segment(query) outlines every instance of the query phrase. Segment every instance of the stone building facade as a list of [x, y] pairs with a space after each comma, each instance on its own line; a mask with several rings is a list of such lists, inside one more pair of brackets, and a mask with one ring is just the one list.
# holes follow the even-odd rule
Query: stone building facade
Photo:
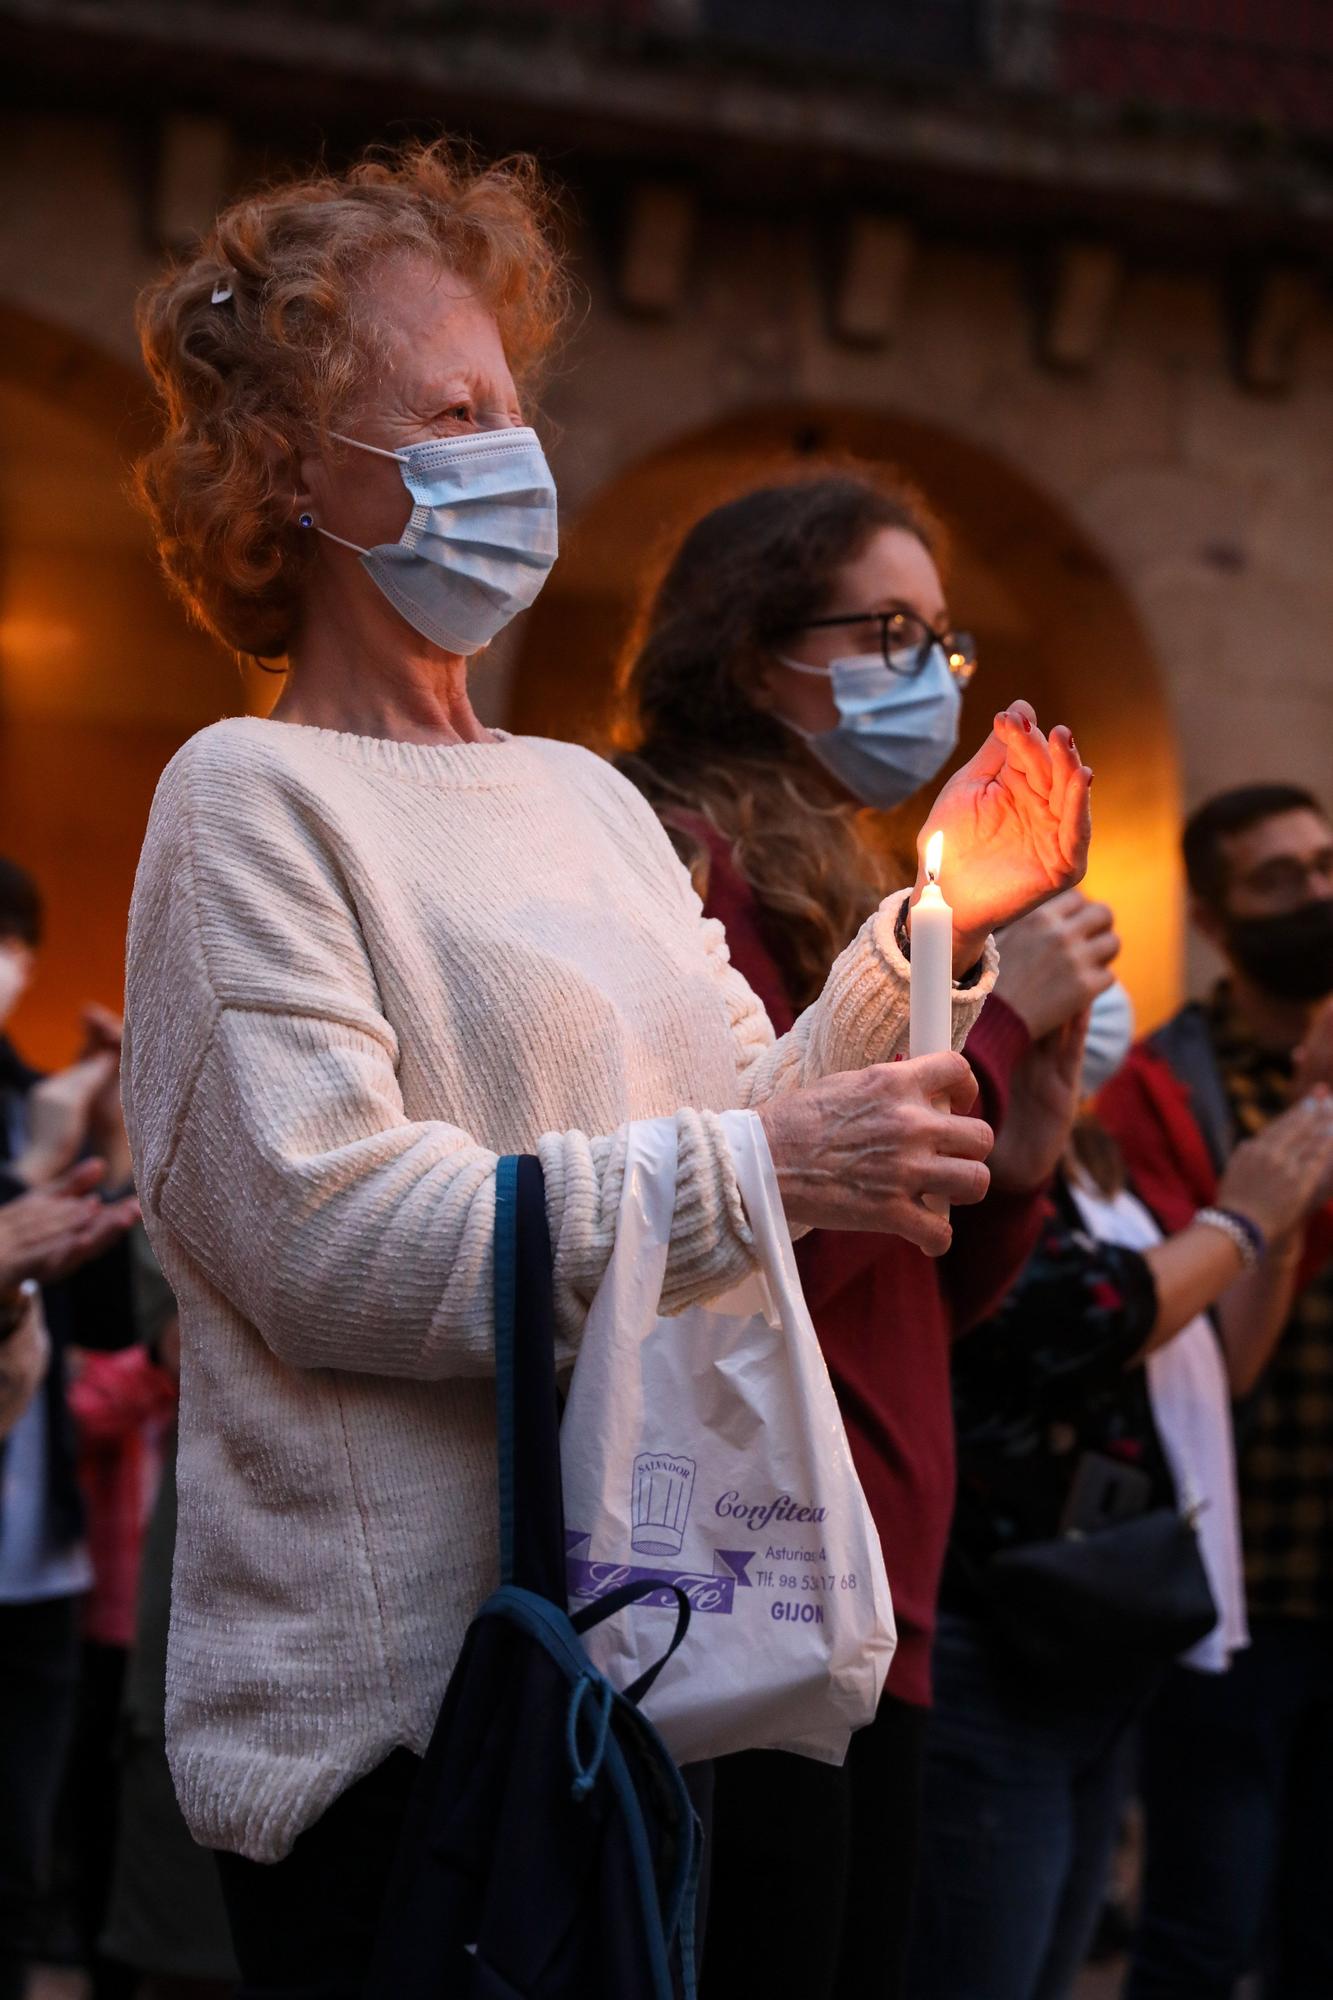
[[[1333, 313], [1328, 294], [1333, 187], [1315, 93], [1282, 143], [1246, 152], [1234, 118], [1170, 119], [1154, 128], [1001, 88], [996, 73], [936, 99], [901, 50], [880, 55], [869, 95], [833, 62], [774, 76], [748, 52], [698, 50], [685, 78], [619, 34], [527, 43], [515, 29], [488, 70], [486, 34], [471, 30], [442, 78], [417, 59], [408, 5], [375, 76], [352, 8], [341, 7], [318, 54], [273, 53], [284, 10], [218, 9], [218, 46], [183, 48], [167, 10], [140, 5], [121, 39], [85, 52], [58, 5], [0, 3], [0, 24], [17, 15], [33, 89], [0, 138], [0, 701], [0, 846], [34, 865], [54, 903], [50, 961], [24, 1027], [38, 1055], [67, 1054], [74, 1003], [87, 991], [115, 1000], [127, 889], [154, 777], [176, 742], [212, 717], [269, 699], [271, 684], [217, 656], [166, 601], [124, 486], [146, 419], [132, 327], [133, 297], [170, 242], [188, 239], [232, 188], [326, 139], [334, 153], [384, 133], [400, 104], [413, 129], [462, 129], [486, 147], [535, 146], [566, 185], [582, 308], [544, 399], [550, 453], [562, 494], [565, 550], [544, 599], [478, 670], [485, 712], [514, 726], [599, 738], [635, 596], [678, 528], [721, 493], [793, 456], [843, 449], [897, 464], [928, 494], [951, 530], [953, 611], [982, 641], [964, 741], [973, 748], [995, 705], [1019, 692], [1070, 724], [1098, 774], [1096, 887], [1116, 901], [1141, 1015], [1158, 1019], [1207, 966], [1186, 960], [1174, 848], [1181, 809], [1226, 783], [1283, 776], [1333, 797]], [[894, 147], [875, 143], [874, 104], [900, 108]]]

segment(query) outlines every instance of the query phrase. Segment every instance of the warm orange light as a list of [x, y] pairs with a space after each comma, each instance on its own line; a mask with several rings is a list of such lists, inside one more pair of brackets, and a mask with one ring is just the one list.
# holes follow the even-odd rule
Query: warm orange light
[[938, 879], [942, 861], [943, 837], [942, 830], [937, 830], [927, 839], [925, 851], [925, 867], [928, 880], [934, 881]]
[[43, 661], [53, 654], [68, 650], [77, 640], [79, 635], [75, 627], [66, 621], [39, 615], [13, 614], [0, 619], [0, 650], [26, 660]]

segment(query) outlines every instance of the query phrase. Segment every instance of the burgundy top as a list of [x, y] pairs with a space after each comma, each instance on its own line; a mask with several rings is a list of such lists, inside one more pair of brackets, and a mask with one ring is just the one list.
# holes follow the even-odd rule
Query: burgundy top
[[[954, 1500], [955, 1464], [949, 1357], [950, 1339], [988, 1315], [1009, 1289], [1036, 1243], [1046, 1203], [1043, 1191], [1018, 1196], [993, 1192], [979, 1205], [954, 1209], [954, 1248], [935, 1261], [900, 1238], [871, 1233], [816, 1231], [795, 1246], [805, 1294], [835, 1386], [859, 1476], [879, 1532], [892, 1591], [899, 1641], [885, 1691], [906, 1702], [925, 1706], [930, 1700], [930, 1653], [937, 1599]], [[712, 857], [705, 911], [726, 929], [731, 959], [764, 1003], [779, 1035], [792, 1026], [793, 1008], [779, 969], [763, 938], [758, 905], [721, 836], [700, 817], [679, 815], [679, 823], [707, 843]], [[1009, 1078], [1030, 1042], [1024, 1023], [1002, 1000], [989, 997], [964, 1049], [981, 1086], [977, 1112], [998, 1128], [1007, 1103]]]

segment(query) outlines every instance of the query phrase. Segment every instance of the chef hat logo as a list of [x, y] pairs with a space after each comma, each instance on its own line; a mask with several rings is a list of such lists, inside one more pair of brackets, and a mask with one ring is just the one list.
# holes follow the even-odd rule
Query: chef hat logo
[[681, 1552], [693, 1491], [696, 1468], [694, 1461], [676, 1454], [644, 1451], [634, 1459], [631, 1516], [631, 1547], [637, 1554], [678, 1556]]

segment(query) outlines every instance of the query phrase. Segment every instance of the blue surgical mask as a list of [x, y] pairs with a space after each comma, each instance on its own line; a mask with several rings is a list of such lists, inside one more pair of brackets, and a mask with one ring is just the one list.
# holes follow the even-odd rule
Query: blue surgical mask
[[449, 653], [469, 656], [484, 647], [537, 596], [558, 554], [556, 488], [536, 432], [519, 427], [420, 442], [393, 452], [333, 432], [340, 441], [397, 461], [414, 505], [398, 543], [364, 549], [320, 527], [327, 538], [354, 550], [382, 592], [414, 629]]
[[902, 654], [903, 672], [892, 671], [879, 653], [835, 659], [827, 669], [778, 655], [783, 664], [797, 671], [829, 678], [840, 721], [830, 730], [810, 733], [791, 723], [811, 752], [863, 805], [886, 810], [903, 802], [938, 773], [957, 745], [961, 710], [961, 687], [949, 667], [942, 645], [931, 645], [924, 667], [912, 672], [916, 652]]

